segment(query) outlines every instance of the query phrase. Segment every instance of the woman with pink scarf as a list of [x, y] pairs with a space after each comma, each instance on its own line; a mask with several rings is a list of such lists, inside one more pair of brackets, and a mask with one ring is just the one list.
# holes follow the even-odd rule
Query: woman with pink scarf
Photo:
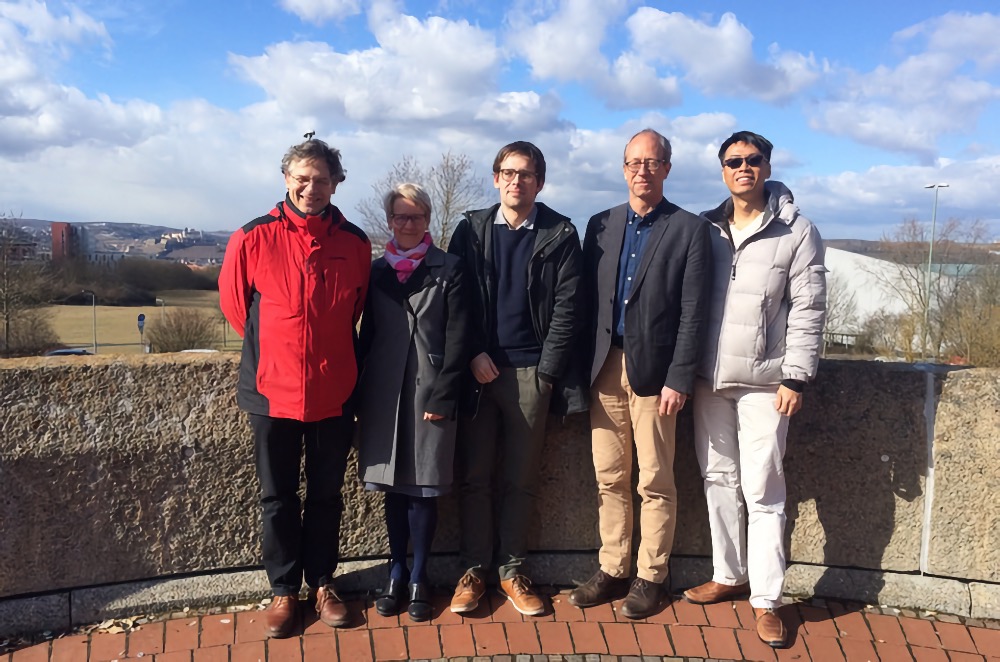
[[[431, 612], [426, 565], [437, 520], [437, 497], [451, 490], [460, 377], [469, 360], [466, 339], [466, 308], [462, 285], [461, 260], [436, 247], [429, 232], [431, 203], [428, 195], [419, 185], [406, 183], [396, 187], [385, 196], [384, 206], [393, 238], [387, 245], [384, 256], [374, 261], [360, 332], [361, 376], [359, 382], [359, 475], [367, 489], [383, 491], [390, 551], [389, 578], [375, 605], [378, 612], [386, 616], [398, 614], [405, 599], [409, 601], [408, 613], [413, 621], [429, 620]], [[412, 545], [413, 557], [412, 568], [407, 567], [407, 545]]]

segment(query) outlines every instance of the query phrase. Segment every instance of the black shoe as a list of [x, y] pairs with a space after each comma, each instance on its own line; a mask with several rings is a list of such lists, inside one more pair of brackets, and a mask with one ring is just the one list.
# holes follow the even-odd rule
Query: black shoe
[[432, 616], [431, 593], [426, 583], [422, 582], [409, 584], [409, 597], [410, 603], [408, 609], [408, 613], [412, 621], [417, 622], [424, 622], [430, 620]]
[[612, 577], [599, 568], [596, 573], [586, 582], [571, 592], [568, 599], [571, 605], [581, 608], [590, 607], [609, 602], [625, 595], [628, 590], [628, 579]]
[[406, 581], [390, 578], [382, 592], [375, 602], [376, 611], [382, 616], [389, 617], [397, 615], [399, 612], [406, 593]]
[[646, 618], [658, 612], [665, 596], [666, 592], [663, 584], [648, 581], [637, 577], [633, 582], [628, 594], [621, 608], [621, 613], [631, 619], [641, 619]]

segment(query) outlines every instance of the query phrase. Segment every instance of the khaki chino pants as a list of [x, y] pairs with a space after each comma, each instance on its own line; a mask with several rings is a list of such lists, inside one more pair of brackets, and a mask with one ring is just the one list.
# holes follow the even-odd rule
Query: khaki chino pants
[[628, 384], [622, 350], [613, 346], [592, 388], [591, 424], [592, 428], [592, 450], [598, 487], [601, 546], [599, 557], [601, 569], [611, 576], [621, 578], [630, 576], [633, 529], [633, 498], [631, 488], [632, 459], [634, 447], [639, 469], [638, 492], [641, 498], [640, 519], [640, 539], [637, 560], [637, 576], [648, 581], [661, 583], [667, 580], [669, 557], [673, 542], [676, 519], [676, 489], [673, 472], [676, 416], [659, 416], [657, 396], [642, 397], [635, 394]]

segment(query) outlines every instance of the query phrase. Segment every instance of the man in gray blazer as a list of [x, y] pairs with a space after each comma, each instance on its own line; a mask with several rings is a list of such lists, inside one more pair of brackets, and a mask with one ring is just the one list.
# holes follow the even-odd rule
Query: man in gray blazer
[[[708, 223], [665, 199], [662, 188], [672, 166], [670, 141], [650, 128], [635, 134], [625, 148], [623, 173], [629, 189], [629, 201], [590, 218], [584, 241], [584, 270], [591, 323], [591, 401], [592, 449], [599, 494], [600, 570], [570, 595], [570, 603], [584, 608], [613, 600], [629, 590], [621, 612], [629, 618], [644, 618], [659, 610], [664, 599], [676, 517], [676, 492], [673, 469], [675, 418], [692, 390], [710, 283], [710, 243]], [[638, 491], [642, 499], [637, 577], [629, 586], [633, 516], [631, 482], [633, 446], [639, 465]]]

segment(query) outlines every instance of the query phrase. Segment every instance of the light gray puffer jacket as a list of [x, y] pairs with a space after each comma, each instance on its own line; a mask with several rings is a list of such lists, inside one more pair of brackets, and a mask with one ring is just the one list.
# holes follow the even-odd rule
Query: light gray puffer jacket
[[780, 181], [765, 182], [767, 201], [762, 227], [739, 247], [734, 247], [728, 228], [733, 208], [732, 199], [702, 215], [712, 223], [713, 270], [714, 281], [705, 341], [698, 375], [712, 381], [715, 390], [728, 387], [758, 387], [776, 385], [787, 379], [805, 382], [813, 379], [817, 370], [826, 310], [826, 285], [823, 244], [817, 228], [799, 212], [790, 190]]

